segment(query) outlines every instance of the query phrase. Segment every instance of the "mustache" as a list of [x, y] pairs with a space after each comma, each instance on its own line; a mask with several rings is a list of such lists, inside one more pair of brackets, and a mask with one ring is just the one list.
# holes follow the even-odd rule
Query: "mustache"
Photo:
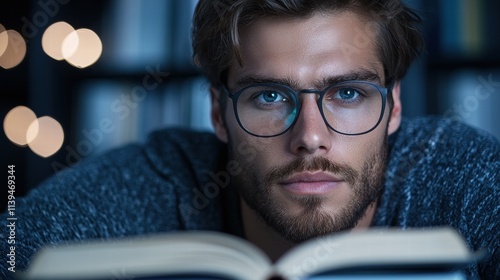
[[309, 159], [301, 158], [293, 160], [285, 165], [272, 168], [265, 177], [265, 182], [273, 183], [284, 179], [296, 173], [303, 172], [311, 172], [322, 171], [331, 173], [341, 177], [345, 181], [351, 185], [355, 184], [356, 180], [359, 176], [359, 173], [354, 169], [346, 165], [333, 162], [326, 158], [322, 157], [315, 157], [317, 158]]

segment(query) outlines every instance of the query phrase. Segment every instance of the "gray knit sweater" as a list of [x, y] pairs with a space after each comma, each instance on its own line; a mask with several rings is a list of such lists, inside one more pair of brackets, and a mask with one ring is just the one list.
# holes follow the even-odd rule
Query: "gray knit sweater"
[[[227, 224], [227, 215], [238, 218], [233, 207], [227, 207], [227, 202], [236, 200], [224, 192], [231, 188], [219, 183], [220, 194], [210, 199], [203, 195], [202, 187], [217, 181], [217, 176], [225, 167], [226, 147], [211, 134], [178, 130], [166, 130], [153, 133], [144, 145], [130, 145], [84, 161], [76, 166], [60, 172], [35, 189], [24, 198], [18, 198], [16, 202], [16, 272], [25, 269], [31, 257], [42, 245], [74, 240], [109, 238], [172, 231], [201, 229], [223, 231], [236, 226]], [[491, 254], [485, 261], [466, 270], [467, 275], [484, 279], [500, 279], [500, 238], [499, 234], [500, 204], [500, 147], [498, 141], [491, 136], [456, 122], [434, 118], [420, 118], [412, 120], [404, 120], [399, 130], [389, 138], [390, 152], [385, 187], [373, 222], [373, 226], [422, 227], [449, 225], [459, 230], [472, 250], [488, 248]], [[2, 252], [0, 275], [1, 279], [9, 279], [14, 275], [8, 271], [7, 256], [10, 245], [6, 242], [9, 233], [7, 226], [1, 226], [0, 235]], [[0, 215], [1, 222], [7, 225], [7, 212]]]

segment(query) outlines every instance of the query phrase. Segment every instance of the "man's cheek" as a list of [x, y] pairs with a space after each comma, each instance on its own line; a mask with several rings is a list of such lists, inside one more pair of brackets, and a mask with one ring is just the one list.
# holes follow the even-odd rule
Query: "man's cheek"
[[238, 145], [237, 150], [237, 154], [244, 160], [248, 162], [251, 162], [255, 160], [257, 155], [257, 151], [255, 147], [251, 145], [246, 142], [242, 142]]

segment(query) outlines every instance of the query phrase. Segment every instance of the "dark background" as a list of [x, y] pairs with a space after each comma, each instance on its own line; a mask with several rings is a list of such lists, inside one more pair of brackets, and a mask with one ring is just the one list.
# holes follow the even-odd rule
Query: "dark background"
[[[65, 141], [60, 151], [48, 158], [41, 158], [25, 147], [19, 147], [9, 141], [2, 130], [0, 134], [0, 170], [4, 170], [5, 185], [0, 189], [1, 208], [5, 207], [7, 192], [7, 165], [15, 165], [16, 185], [16, 197], [21, 196], [60, 169], [72, 165], [81, 159], [130, 142], [143, 141], [150, 131], [161, 127], [177, 125], [209, 130], [207, 85], [191, 62], [190, 37], [191, 14], [196, 1], [152, 0], [109, 0], [105, 1], [61, 0], [36, 0], [30, 1], [0, 1], [0, 23], [7, 29], [15, 29], [27, 40], [27, 55], [21, 64], [9, 70], [0, 68], [0, 119], [4, 119], [9, 110], [19, 105], [29, 106], [38, 116], [50, 115], [61, 123], [65, 132]], [[403, 114], [408, 117], [427, 115], [443, 115], [456, 118], [487, 131], [500, 138], [500, 17], [500, 1], [490, 0], [425, 0], [407, 2], [421, 13], [425, 22], [423, 29], [427, 42], [427, 50], [413, 66], [403, 82]], [[75, 28], [90, 28], [99, 35], [103, 44], [103, 54], [97, 63], [85, 69], [78, 69], [63, 61], [56, 61], [46, 55], [41, 48], [41, 38], [46, 28], [57, 21], [66, 21]], [[155, 71], [169, 74], [162, 76], [155, 88], [146, 92], [139, 101], [128, 99], [137, 87], [143, 86], [143, 79]], [[478, 99], [474, 91], [488, 80], [497, 81], [499, 85], [489, 87], [488, 99]], [[111, 120], [117, 129], [112, 133], [99, 132], [99, 121], [105, 118]]]

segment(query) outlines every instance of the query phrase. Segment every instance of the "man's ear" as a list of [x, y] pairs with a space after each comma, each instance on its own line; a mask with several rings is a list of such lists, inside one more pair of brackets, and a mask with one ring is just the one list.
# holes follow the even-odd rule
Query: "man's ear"
[[220, 107], [220, 91], [216, 87], [212, 86], [210, 87], [211, 101], [211, 118], [212, 122], [215, 132], [216, 136], [223, 142], [228, 143], [228, 137], [223, 115], [224, 113]]
[[399, 127], [401, 122], [402, 114], [402, 108], [400, 96], [400, 81], [397, 81], [394, 86], [392, 91], [393, 103], [393, 107], [390, 113], [389, 120], [388, 129], [388, 133], [389, 135], [395, 132]]

